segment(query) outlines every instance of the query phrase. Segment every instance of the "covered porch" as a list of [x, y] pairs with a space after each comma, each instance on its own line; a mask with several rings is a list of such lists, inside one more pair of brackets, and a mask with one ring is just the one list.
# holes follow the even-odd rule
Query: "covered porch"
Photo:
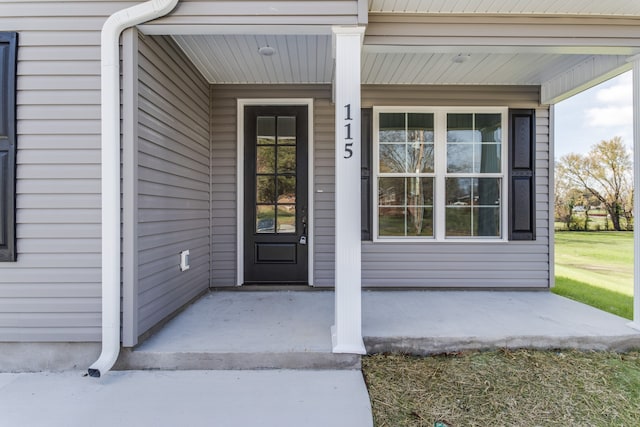
[[[564, 348], [622, 351], [640, 346], [640, 332], [629, 327], [627, 320], [548, 292], [434, 291], [364, 291], [362, 295], [363, 323], [362, 333], [368, 353], [398, 352], [421, 355], [482, 349], [519, 348], [547, 349]], [[359, 369], [360, 355], [333, 354], [329, 330], [334, 318], [334, 291], [211, 291], [164, 325], [152, 336], [138, 347], [122, 353], [116, 369], [303, 369]]]
[[[573, 346], [583, 342], [598, 348], [621, 345], [635, 335], [617, 318], [613, 336], [604, 317], [574, 307], [578, 317], [563, 318], [564, 302], [553, 312], [558, 297], [544, 293], [427, 292], [361, 292], [361, 288], [460, 288], [546, 290], [553, 285], [553, 225], [551, 193], [553, 186], [553, 104], [635, 66], [635, 80], [640, 82], [640, 38], [635, 19], [620, 15], [575, 16], [560, 6], [535, 14], [498, 10], [475, 15], [472, 7], [454, 14], [434, 12], [425, 1], [414, 12], [396, 10], [392, 1], [366, 7], [367, 2], [344, 2], [332, 16], [329, 2], [313, 2], [319, 10], [308, 9], [306, 2], [292, 2], [293, 9], [262, 8], [260, 17], [248, 13], [242, 2], [226, 3], [223, 11], [216, 9], [216, 2], [180, 2], [173, 12], [126, 32], [123, 39], [123, 251], [122, 282], [123, 346], [135, 347], [141, 337], [209, 287], [244, 287], [247, 229], [256, 226], [248, 214], [257, 208], [246, 202], [247, 182], [257, 182], [245, 166], [256, 157], [244, 155], [245, 105], [306, 105], [309, 122], [307, 188], [308, 205], [298, 210], [303, 228], [308, 285], [334, 291], [272, 294], [252, 293], [214, 292], [189, 308], [152, 338], [124, 356], [133, 367], [137, 356], [149, 350], [160, 366], [232, 365], [238, 360], [274, 368], [293, 355], [318, 354], [306, 364], [357, 364], [358, 353], [391, 349], [428, 353], [491, 346], [537, 346], [551, 335], [550, 346]], [[429, 107], [500, 108], [504, 125], [510, 112], [525, 109], [536, 113], [519, 128], [533, 142], [519, 152], [503, 149], [497, 181], [502, 191], [495, 199], [499, 226], [494, 239], [448, 239], [444, 228], [445, 204], [446, 137], [441, 138], [440, 171], [432, 173], [441, 186], [432, 207], [438, 230], [422, 240], [376, 238], [377, 193], [371, 190], [368, 210], [362, 210], [361, 108], [402, 112]], [[105, 198], [110, 214], [103, 222], [103, 269], [111, 272], [103, 287], [118, 289], [118, 200], [119, 162], [112, 163], [112, 198]], [[162, 339], [177, 324], [178, 335], [195, 342], [182, 341], [184, 361], [172, 362], [161, 342], [182, 342], [174, 337]], [[239, 313], [227, 312], [221, 296], [243, 299]], [[519, 185], [514, 185], [511, 163], [526, 163]], [[112, 305], [105, 307], [119, 320], [120, 296], [110, 291]], [[311, 304], [286, 308], [282, 295], [292, 296], [292, 303], [314, 297]], [[374, 215], [367, 240], [360, 236], [365, 215]], [[194, 325], [182, 320], [210, 302]], [[236, 339], [245, 340], [250, 356], [235, 351]], [[512, 212], [521, 207], [532, 215], [513, 221]], [[514, 221], [528, 238], [511, 239]], [[444, 125], [435, 132], [446, 136], [444, 116], [450, 109], [435, 112]], [[268, 347], [293, 338], [285, 351]], [[593, 323], [589, 318], [603, 320], [602, 330]], [[309, 333], [318, 339], [296, 341]], [[289, 333], [299, 325], [307, 325], [298, 333]], [[111, 322], [111, 335], [119, 334]], [[227, 325], [244, 325], [238, 331]]]

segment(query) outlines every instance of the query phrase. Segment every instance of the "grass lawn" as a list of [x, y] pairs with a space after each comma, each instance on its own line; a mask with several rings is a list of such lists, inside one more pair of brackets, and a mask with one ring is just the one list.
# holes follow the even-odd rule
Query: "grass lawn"
[[375, 425], [379, 427], [422, 426], [432, 427], [438, 422], [447, 426], [637, 426], [640, 410], [640, 352], [623, 354], [596, 352], [560, 351], [552, 352], [519, 350], [515, 351], [477, 352], [429, 357], [415, 357], [400, 355], [376, 355], [363, 358], [363, 371], [371, 399]]
[[632, 319], [633, 293], [633, 233], [627, 232], [557, 232], [555, 251], [556, 285], [553, 292], [585, 303], [628, 319]]
[[[368, 356], [363, 358], [362, 367], [372, 404], [375, 426], [384, 427], [521, 426], [640, 426], [640, 352], [625, 353], [564, 351], [501, 350], [489, 352], [469, 352], [428, 357], [417, 357], [393, 354]], [[554, 292], [630, 319], [632, 315], [633, 293], [633, 232], [557, 232], [556, 237], [556, 285]]]

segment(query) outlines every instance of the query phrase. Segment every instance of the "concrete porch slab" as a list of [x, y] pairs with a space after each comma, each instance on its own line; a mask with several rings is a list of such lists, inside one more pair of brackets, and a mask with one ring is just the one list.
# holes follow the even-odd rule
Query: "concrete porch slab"
[[640, 347], [640, 332], [628, 326], [628, 320], [545, 291], [530, 292], [480, 291], [411, 291], [397, 292], [365, 291], [363, 295], [363, 336], [368, 353], [403, 352], [420, 355], [478, 349], [513, 348], [534, 348], [538, 349], [571, 348], [583, 350], [608, 350], [621, 351]]
[[161, 330], [132, 351], [123, 351], [115, 369], [360, 369], [360, 355], [332, 353], [330, 328], [333, 323], [333, 292], [283, 291], [263, 292], [232, 292], [223, 291], [207, 294], [165, 325]]
[[[460, 291], [364, 291], [362, 297], [364, 342], [369, 353], [390, 352], [405, 352], [419, 355], [477, 349], [508, 348], [573, 348], [585, 350], [624, 350], [640, 347], [640, 332], [627, 326], [627, 320], [548, 292]], [[359, 369], [360, 356], [332, 353], [330, 331], [333, 320], [334, 293], [330, 291], [268, 291], [245, 292], [217, 291], [207, 295], [189, 307], [148, 340], [132, 351], [124, 351], [117, 365], [119, 369]]]
[[111, 372], [101, 378], [82, 377], [79, 372], [11, 374], [0, 374], [0, 424], [8, 426], [97, 427], [128, 426], [222, 426], [326, 426], [369, 427], [373, 425], [369, 398], [361, 373], [357, 371], [306, 371], [273, 370], [269, 371], [141, 371]]

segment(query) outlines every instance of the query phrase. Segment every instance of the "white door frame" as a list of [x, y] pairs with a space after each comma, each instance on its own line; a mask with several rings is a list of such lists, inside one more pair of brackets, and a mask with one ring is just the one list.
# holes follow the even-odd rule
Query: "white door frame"
[[314, 132], [313, 119], [313, 98], [253, 98], [251, 99], [238, 99], [237, 104], [237, 155], [236, 162], [237, 184], [236, 188], [237, 206], [237, 234], [236, 255], [237, 261], [236, 286], [241, 286], [244, 282], [244, 206], [244, 169], [243, 165], [244, 153], [244, 107], [253, 105], [268, 106], [276, 106], [297, 105], [306, 106], [308, 113], [308, 134], [307, 138], [308, 144], [308, 231], [308, 280], [309, 286], [313, 286], [314, 258], [314, 247], [315, 243], [314, 236], [314, 163], [313, 136]]

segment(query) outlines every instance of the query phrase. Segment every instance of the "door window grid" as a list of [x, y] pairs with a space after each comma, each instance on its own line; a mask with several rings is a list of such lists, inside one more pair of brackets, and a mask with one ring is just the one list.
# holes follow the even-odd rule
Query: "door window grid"
[[257, 116], [256, 160], [256, 233], [263, 234], [293, 234], [297, 232], [296, 225], [296, 156], [297, 152], [296, 143], [296, 129], [295, 116]]

